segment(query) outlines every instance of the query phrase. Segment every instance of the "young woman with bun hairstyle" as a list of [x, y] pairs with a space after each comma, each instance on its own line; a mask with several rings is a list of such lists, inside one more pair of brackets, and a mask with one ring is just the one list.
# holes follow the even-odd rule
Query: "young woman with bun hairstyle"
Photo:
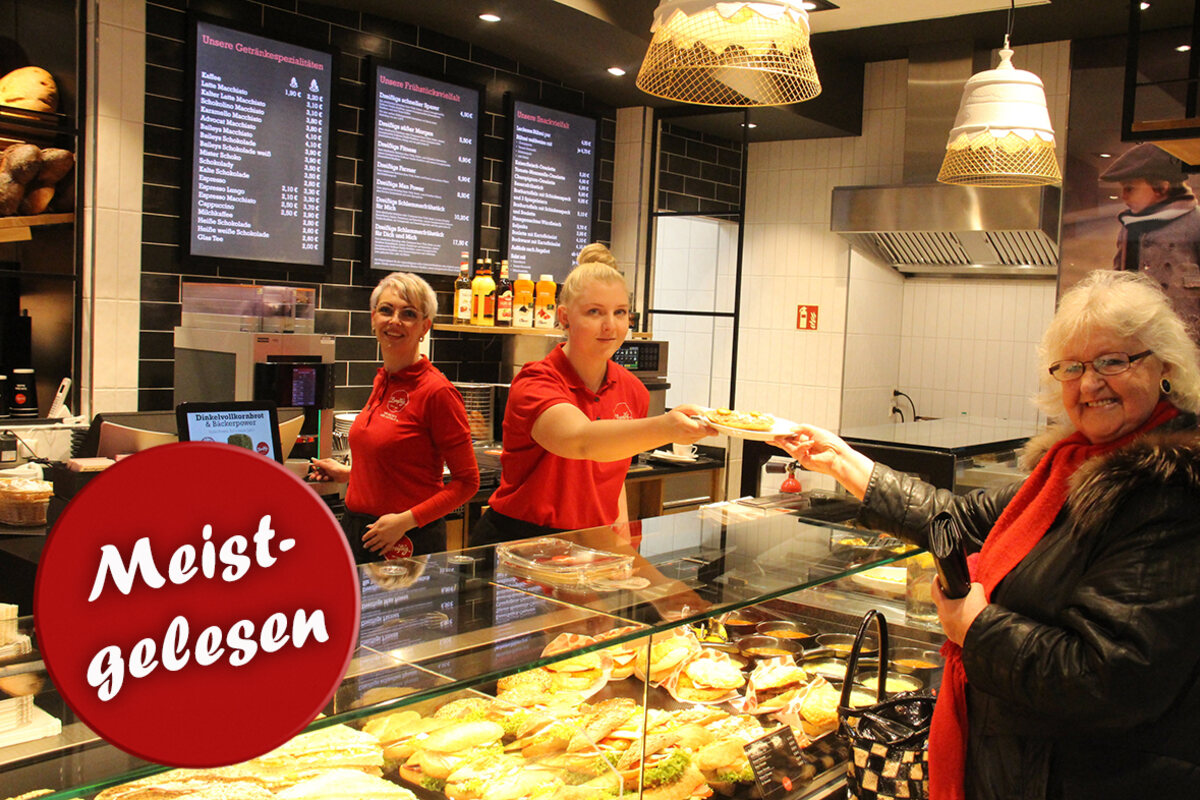
[[692, 419], [701, 409], [686, 404], [659, 416], [646, 418], [650, 396], [640, 381], [611, 358], [628, 334], [630, 308], [628, 288], [607, 247], [593, 243], [582, 250], [579, 264], [562, 283], [556, 319], [567, 339], [542, 360], [526, 364], [513, 381], [504, 417], [501, 484], [489, 501], [489, 508], [469, 533], [470, 545], [480, 545], [550, 533], [612, 524], [627, 521], [624, 481], [633, 455], [673, 442], [692, 443], [716, 432], [708, 424]]

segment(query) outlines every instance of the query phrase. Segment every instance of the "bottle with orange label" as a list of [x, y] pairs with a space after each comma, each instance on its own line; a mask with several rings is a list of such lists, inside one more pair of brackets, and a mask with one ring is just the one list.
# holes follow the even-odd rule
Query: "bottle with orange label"
[[535, 290], [534, 328], [551, 329], [555, 328], [556, 310], [556, 297], [557, 287], [552, 275], [542, 274], [537, 282]]
[[471, 324], [479, 326], [494, 326], [495, 314], [495, 282], [491, 274], [489, 259], [478, 272], [472, 282], [472, 313]]
[[534, 328], [535, 285], [529, 273], [520, 273], [513, 285], [513, 327], [524, 328]]
[[509, 277], [509, 267], [507, 259], [502, 259], [499, 265], [499, 273], [496, 283], [495, 326], [512, 326], [513, 322], [514, 294], [514, 286]]

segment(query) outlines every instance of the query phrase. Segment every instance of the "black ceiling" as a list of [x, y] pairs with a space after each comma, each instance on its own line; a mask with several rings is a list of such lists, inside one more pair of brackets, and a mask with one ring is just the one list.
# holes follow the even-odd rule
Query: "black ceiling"
[[[648, 44], [656, 0], [362, 0], [333, 0], [329, 4], [356, 9], [429, 28], [492, 51], [575, 87], [614, 107], [646, 105], [686, 112], [690, 107], [645, 95], [633, 83]], [[848, 113], [847, 105], [861, 104], [862, 69], [865, 63], [907, 57], [912, 46], [951, 41], [970, 41], [978, 51], [1000, 47], [1008, 18], [1005, 10], [962, 16], [815, 34], [812, 40], [814, 57], [823, 85], [822, 95], [806, 103], [779, 108], [751, 110], [751, 119], [758, 125], [749, 135], [753, 141], [837, 135], [859, 112]], [[1013, 45], [1124, 35], [1128, 27], [1129, 0], [1053, 0], [1049, 4], [1017, 8], [1014, 19]], [[1154, 0], [1141, 17], [1144, 30], [1191, 26], [1194, 0]], [[477, 19], [485, 11], [500, 15], [503, 22], [492, 24]], [[628, 74], [618, 78], [606, 73], [609, 66], [623, 66]], [[906, 0], [919, 6], [922, 0]]]

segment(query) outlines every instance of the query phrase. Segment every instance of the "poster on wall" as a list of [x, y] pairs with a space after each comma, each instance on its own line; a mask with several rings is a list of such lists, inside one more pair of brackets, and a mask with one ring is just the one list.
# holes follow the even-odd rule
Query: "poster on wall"
[[599, 124], [596, 119], [518, 101], [511, 103], [511, 143], [508, 209], [507, 251], [512, 273], [551, 274], [560, 283], [572, 267], [579, 251], [591, 241], [596, 170], [596, 139]]
[[331, 206], [330, 141], [334, 53], [270, 39], [198, 19], [193, 24], [190, 182], [187, 248], [189, 256], [317, 266], [328, 263], [328, 210]]
[[371, 269], [389, 272], [399, 270], [457, 275], [464, 252], [469, 260], [474, 251], [477, 213], [481, 100], [480, 89], [457, 85], [374, 64], [374, 111], [368, 229], [368, 262]]
[[[1193, 186], [1200, 185], [1188, 166], [1151, 141], [1122, 141], [1123, 97], [1111, 87], [1123, 85], [1128, 44], [1124, 36], [1075, 44], [1072, 54], [1070, 119], [1064, 187], [1059, 296], [1094, 269], [1124, 269], [1147, 274], [1164, 287], [1176, 310], [1200, 336], [1200, 211]], [[1189, 53], [1179, 47], [1191, 42], [1188, 28], [1147, 32], [1141, 38], [1137, 97], [1134, 107], [1138, 120], [1184, 118], [1186, 82], [1173, 80], [1187, 73]]]

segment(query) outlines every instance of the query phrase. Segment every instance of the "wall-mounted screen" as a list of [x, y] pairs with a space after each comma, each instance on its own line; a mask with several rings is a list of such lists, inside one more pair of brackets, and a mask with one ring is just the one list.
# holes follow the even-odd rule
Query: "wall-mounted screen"
[[595, 119], [517, 101], [513, 103], [511, 168], [509, 188], [508, 255], [511, 273], [552, 274], [560, 283], [573, 266], [578, 251], [591, 240], [596, 162], [595, 147], [598, 124]]
[[309, 265], [327, 264], [327, 235], [332, 70], [334, 58], [331, 53], [274, 40], [198, 20], [194, 31], [193, 128], [188, 252], [194, 256]]
[[480, 103], [481, 93], [477, 90], [374, 65], [374, 121], [368, 262], [372, 269], [457, 274], [463, 252], [474, 253], [475, 241]]

